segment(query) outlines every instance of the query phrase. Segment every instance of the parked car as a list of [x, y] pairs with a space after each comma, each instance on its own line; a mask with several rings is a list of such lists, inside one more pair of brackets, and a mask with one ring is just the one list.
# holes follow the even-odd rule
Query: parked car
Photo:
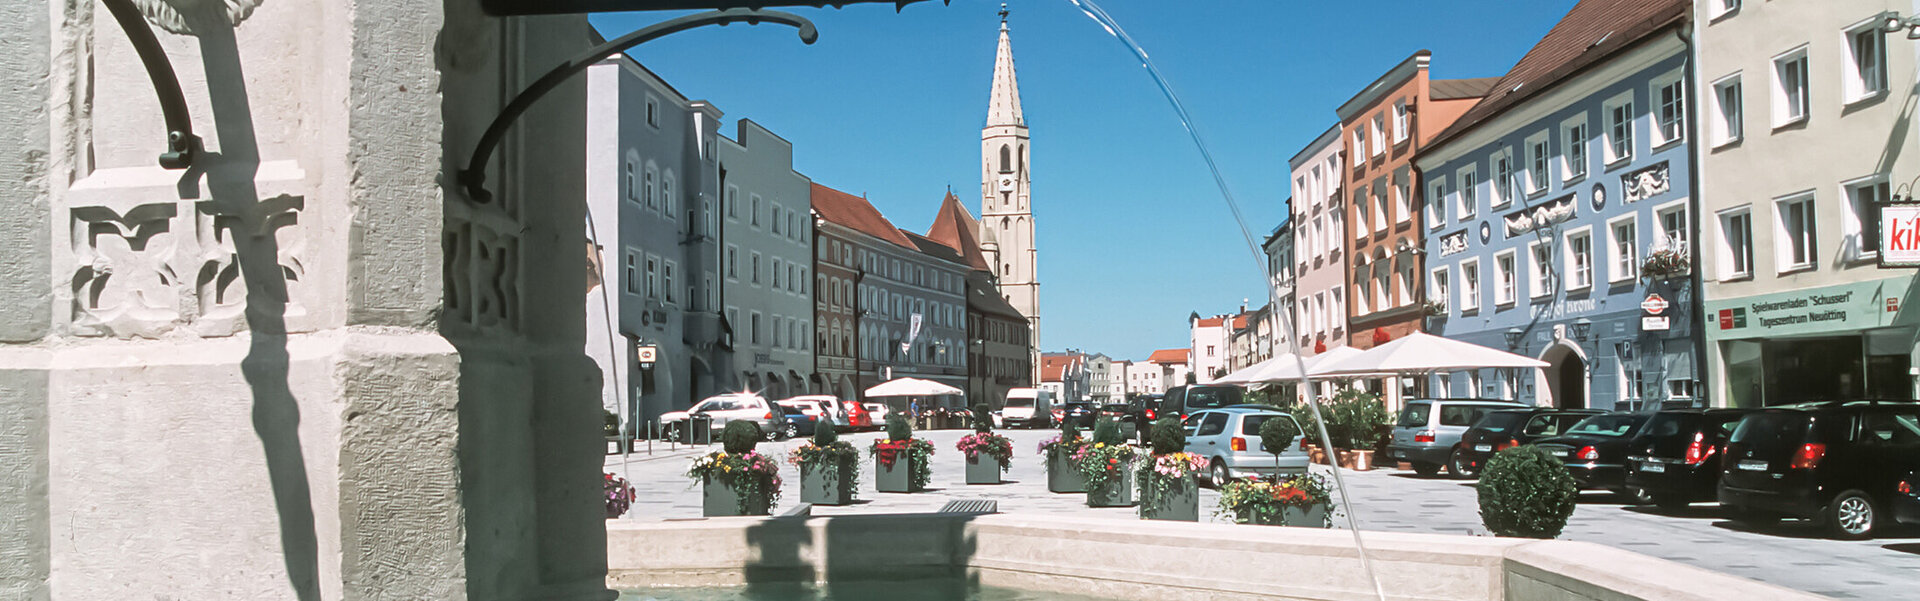
[[878, 429], [883, 423], [881, 419], [875, 417], [873, 413], [867, 409], [865, 405], [857, 401], [835, 399], [832, 404], [838, 407], [841, 414], [846, 416], [845, 429], [852, 431], [856, 431]]
[[1299, 425], [1292, 416], [1269, 407], [1242, 406], [1196, 411], [1183, 421], [1187, 435], [1186, 451], [1209, 459], [1208, 476], [1203, 482], [1221, 488], [1231, 479], [1272, 475], [1276, 473], [1291, 474], [1305, 472], [1309, 458], [1298, 443], [1304, 434], [1286, 444], [1286, 451], [1277, 458], [1263, 450], [1258, 428], [1268, 420], [1283, 419], [1294, 423], [1296, 431], [1300, 431]]
[[[1920, 405], [1910, 401], [1848, 401], [1813, 403], [1755, 411], [1742, 417], [1730, 436], [1724, 452], [1726, 465], [1718, 486], [1717, 499], [1740, 521], [1764, 521], [1787, 516], [1817, 521], [1835, 538], [1860, 539], [1871, 537], [1876, 527], [1887, 525], [1883, 510], [1898, 515], [1911, 500], [1913, 470], [1920, 469]], [[1899, 492], [1903, 482], [1909, 493]]]
[[712, 419], [711, 426], [714, 440], [718, 440], [718, 433], [729, 423], [735, 421], [753, 421], [771, 439], [777, 432], [776, 424], [780, 421], [773, 412], [773, 405], [760, 395], [751, 393], [725, 393], [704, 399], [686, 411], [669, 412], [660, 416], [664, 436], [669, 439], [677, 438], [691, 416], [705, 416]]
[[1909, 470], [1896, 485], [1895, 492], [1891, 505], [1891, 513], [1897, 523], [1920, 526], [1920, 470]]
[[1456, 451], [1451, 454], [1448, 467], [1450, 473], [1476, 475], [1487, 460], [1500, 450], [1531, 443], [1540, 439], [1560, 435], [1580, 420], [1603, 412], [1598, 410], [1580, 409], [1561, 409], [1537, 407], [1525, 409], [1505, 409], [1488, 412], [1462, 435]]
[[1244, 403], [1244, 389], [1234, 385], [1186, 385], [1173, 387], [1165, 394], [1162, 413], [1177, 413], [1183, 420], [1196, 411], [1220, 408]]
[[1387, 460], [1410, 462], [1417, 473], [1426, 476], [1436, 475], [1444, 465], [1454, 477], [1465, 477], [1465, 473], [1454, 470], [1454, 455], [1459, 449], [1460, 439], [1469, 428], [1488, 413], [1497, 410], [1527, 408], [1522, 404], [1510, 401], [1487, 399], [1415, 399], [1407, 401], [1394, 425]]
[[1072, 425], [1083, 430], [1092, 428], [1100, 414], [1098, 410], [1090, 403], [1080, 402], [1069, 402], [1061, 406], [1061, 415], [1059, 419], [1061, 426]]
[[778, 404], [783, 412], [784, 422], [777, 433], [776, 439], [787, 439], [813, 435], [817, 426], [820, 422], [814, 415], [806, 412], [804, 408], [796, 405]]
[[1034, 388], [1011, 388], [1006, 394], [1002, 419], [1007, 428], [1047, 428], [1056, 422], [1053, 411], [1055, 400], [1051, 391]]
[[1723, 466], [1724, 445], [1740, 418], [1752, 410], [1740, 409], [1677, 409], [1658, 411], [1629, 443], [1625, 485], [1637, 491], [1655, 505], [1667, 509], [1678, 509], [1695, 502], [1715, 500]]
[[1625, 464], [1628, 452], [1628, 444], [1651, 417], [1648, 413], [1611, 412], [1588, 417], [1573, 425], [1564, 435], [1537, 440], [1534, 445], [1561, 459], [1578, 485], [1584, 489], [1603, 489], [1645, 500], [1627, 489], [1625, 482]]
[[870, 421], [877, 427], [883, 427], [887, 418], [891, 413], [891, 409], [886, 404], [877, 402], [867, 402], [865, 403], [859, 403], [869, 416]]
[[776, 401], [778, 405], [796, 407], [814, 419], [816, 423], [835, 423], [839, 421], [836, 408], [826, 404], [834, 399], [833, 397], [818, 395], [805, 395]]
[[1131, 437], [1135, 435], [1141, 423], [1129, 404], [1125, 403], [1108, 403], [1099, 405], [1098, 413], [1101, 418], [1114, 420], [1120, 423], [1127, 436]]

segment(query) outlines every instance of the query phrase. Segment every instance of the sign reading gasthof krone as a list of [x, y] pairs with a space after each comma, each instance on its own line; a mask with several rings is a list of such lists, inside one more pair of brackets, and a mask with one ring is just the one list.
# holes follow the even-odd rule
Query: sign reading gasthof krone
[[1880, 205], [1879, 266], [1885, 268], [1920, 267], [1920, 203], [1889, 203]]

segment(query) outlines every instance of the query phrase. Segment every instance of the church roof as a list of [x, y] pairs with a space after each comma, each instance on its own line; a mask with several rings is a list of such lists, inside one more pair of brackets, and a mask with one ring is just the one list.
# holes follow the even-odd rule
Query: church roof
[[1008, 30], [1003, 11], [994, 67], [989, 111], [986, 123], [988, 126], [1011, 125], [1025, 125], [1022, 112]]
[[969, 310], [983, 314], [994, 315], [1011, 320], [1025, 321], [1026, 317], [999, 295], [997, 286], [987, 271], [977, 270], [967, 274], [967, 301]]
[[903, 234], [865, 199], [813, 182], [810, 198], [813, 208], [825, 220], [909, 249], [919, 250], [917, 246]]
[[990, 270], [990, 266], [986, 262], [976, 235], [979, 226], [977, 221], [955, 195], [949, 190], [943, 199], [934, 221], [927, 232], [926, 237], [955, 250], [963, 258], [963, 262], [975, 269]]
[[923, 254], [959, 265], [965, 265], [963, 258], [952, 248], [943, 244], [907, 230], [902, 229], [898, 231], [904, 236]]

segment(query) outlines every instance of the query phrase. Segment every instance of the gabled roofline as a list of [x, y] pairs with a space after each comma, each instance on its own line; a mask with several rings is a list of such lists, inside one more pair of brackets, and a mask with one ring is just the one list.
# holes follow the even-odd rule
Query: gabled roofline
[[1372, 106], [1396, 84], [1411, 78], [1420, 70], [1426, 69], [1430, 62], [1431, 50], [1422, 49], [1405, 59], [1382, 75], [1337, 109], [1337, 113], [1343, 123], [1355, 117], [1366, 108]]
[[1312, 155], [1317, 154], [1324, 148], [1333, 144], [1339, 140], [1342, 129], [1342, 123], [1336, 121], [1330, 128], [1289, 159], [1290, 168], [1298, 168]]

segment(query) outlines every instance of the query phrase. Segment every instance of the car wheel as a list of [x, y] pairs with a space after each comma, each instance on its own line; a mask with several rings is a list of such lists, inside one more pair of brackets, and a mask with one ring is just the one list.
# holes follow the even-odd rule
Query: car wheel
[[1873, 502], [1866, 494], [1855, 489], [1839, 493], [1823, 512], [1824, 523], [1829, 532], [1834, 538], [1846, 540], [1862, 540], [1870, 538], [1877, 515]]
[[1456, 447], [1451, 454], [1447, 466], [1447, 470], [1450, 476], [1456, 478], [1470, 478], [1476, 475], [1476, 474], [1467, 458], [1464, 454], [1463, 449]]
[[1224, 489], [1230, 478], [1230, 474], [1225, 463], [1219, 459], [1215, 459], [1210, 469], [1210, 477], [1212, 486], [1216, 489]]
[[662, 440], [667, 441], [677, 441], [681, 439], [680, 426], [676, 423], [670, 424], [664, 428], [662, 435]]
[[790, 423], [785, 426], [785, 427], [782, 433], [785, 438], [794, 438], [798, 436], [798, 428], [796, 424]]
[[1413, 468], [1416, 473], [1422, 476], [1429, 477], [1437, 475], [1442, 467], [1438, 464], [1421, 462], [1413, 462]]

